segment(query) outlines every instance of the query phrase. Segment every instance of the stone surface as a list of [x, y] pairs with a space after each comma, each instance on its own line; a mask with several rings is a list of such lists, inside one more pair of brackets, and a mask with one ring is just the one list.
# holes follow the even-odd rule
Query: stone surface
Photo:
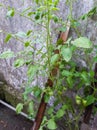
[[[20, 0], [14, 1], [10, 0], [6, 1], [4, 0], [0, 0], [0, 3], [6, 5], [5, 8], [0, 7], [0, 21], [1, 19], [0, 26], [0, 30], [5, 30], [3, 31], [9, 32], [16, 33], [20, 31], [25, 31], [25, 32], [30, 29], [33, 30], [37, 29], [37, 28], [31, 21], [26, 19], [26, 18], [21, 17], [17, 14], [16, 13], [14, 18], [6, 18], [7, 9], [7, 6], [14, 7], [17, 11], [21, 11], [29, 6], [29, 5], [34, 6], [30, 1], [31, 0], [25, 1], [18, 1]], [[11, 59], [3, 60], [0, 59], [0, 79], [1, 81], [5, 81], [12, 86], [18, 89], [23, 85], [23, 83], [27, 81], [26, 72], [26, 68], [25, 66], [18, 69], [14, 68], [13, 65], [14, 58]], [[95, 19], [92, 19], [91, 17], [91, 19], [84, 21], [81, 22], [81, 26], [79, 28], [82, 33], [83, 31], [83, 34], [92, 40], [95, 45], [97, 41], [97, 27]], [[82, 14], [86, 13], [95, 6], [95, 4], [97, 1], [97, 0], [90, 0], [88, 1], [84, 0], [80, 1], [78, 0], [74, 3], [73, 8], [73, 14], [75, 18], [77, 18], [81, 16]], [[15, 53], [20, 51], [24, 49], [22, 44], [14, 39], [10, 40], [11, 41], [7, 44], [4, 44], [4, 42], [5, 34], [0, 33], [0, 53], [4, 52], [2, 51], [11, 50], [15, 52]], [[59, 6], [60, 8], [60, 12], [59, 10], [58, 16], [62, 17], [63, 20], [67, 19], [68, 14], [69, 14], [68, 6], [66, 5], [65, 4], [65, 0], [60, 0]], [[59, 26], [53, 23], [52, 24], [53, 26], [52, 31], [52, 35], [54, 40], [55, 38], [54, 43], [56, 40], [56, 38], [58, 34], [58, 31], [55, 31], [57, 27]], [[74, 31], [71, 32], [73, 32], [72, 35], [73, 36], [75, 35]], [[41, 79], [40, 81], [42, 82], [46, 81]], [[38, 83], [37, 82], [35, 79], [34, 84]], [[40, 45], [38, 44], [37, 48], [42, 45]], [[42, 27], [38, 27], [38, 29], [40, 28]], [[84, 62], [83, 64], [85, 64]]]

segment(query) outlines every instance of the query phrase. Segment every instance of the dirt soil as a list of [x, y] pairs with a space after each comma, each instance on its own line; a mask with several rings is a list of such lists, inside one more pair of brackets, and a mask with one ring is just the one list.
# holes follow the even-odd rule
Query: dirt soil
[[0, 103], [0, 130], [30, 130], [31, 126], [32, 128], [33, 122], [20, 115], [18, 115], [13, 111]]

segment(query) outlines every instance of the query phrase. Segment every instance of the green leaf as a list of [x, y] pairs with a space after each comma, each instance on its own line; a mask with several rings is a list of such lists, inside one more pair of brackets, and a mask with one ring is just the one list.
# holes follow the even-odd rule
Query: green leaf
[[12, 8], [13, 9], [9, 9], [6, 15], [8, 17], [13, 17], [15, 13], [14, 9]]
[[67, 76], [65, 77], [72, 76], [72, 72], [71, 72], [67, 70], [63, 70], [62, 72], [62, 76]]
[[36, 97], [40, 97], [42, 92], [41, 88], [37, 87], [34, 89], [34, 96]]
[[49, 120], [47, 125], [48, 129], [53, 130], [54, 130], [58, 127], [57, 126], [54, 120], [52, 119]]
[[2, 53], [1, 52], [0, 57], [1, 59], [5, 59], [9, 58], [14, 57], [14, 52], [10, 51], [6, 51]]
[[88, 38], [84, 37], [79, 37], [81, 38], [78, 38], [71, 42], [74, 46], [82, 48], [91, 48], [92, 47], [92, 43]]
[[27, 32], [27, 36], [29, 36], [32, 32], [32, 30], [30, 30]]
[[13, 36], [10, 34], [8, 34], [5, 39], [6, 44], [11, 38]]
[[58, 62], [59, 54], [56, 54], [52, 56], [51, 59], [51, 64], [54, 65], [57, 60]]
[[25, 62], [24, 59], [18, 59], [14, 62], [14, 66], [17, 68], [23, 66]]
[[34, 111], [34, 105], [32, 101], [31, 101], [28, 106], [28, 111], [30, 115], [33, 115]]
[[23, 104], [21, 103], [20, 103], [16, 106], [16, 110], [17, 114], [21, 113], [21, 112], [23, 108]]
[[65, 111], [61, 109], [59, 109], [56, 114], [56, 117], [59, 118], [63, 117], [65, 113]]
[[49, 108], [47, 112], [48, 112], [49, 116], [50, 115], [53, 113], [54, 109], [52, 106], [51, 108]]
[[68, 46], [68, 48], [64, 46], [63, 46], [61, 50], [61, 55], [62, 53], [63, 58], [66, 62], [70, 61], [70, 60], [72, 57], [72, 52], [70, 48]]
[[25, 47], [28, 47], [30, 44], [30, 42], [28, 41], [26, 42], [25, 43]]
[[63, 26], [64, 27], [59, 28], [59, 31], [64, 32], [68, 29], [67, 28]]
[[95, 99], [96, 100], [94, 96], [90, 95], [88, 97], [87, 95], [86, 102], [87, 100], [86, 106], [90, 105], [90, 104], [94, 103]]
[[19, 32], [15, 34], [17, 36], [23, 38], [27, 36], [25, 32]]
[[44, 100], [45, 98], [45, 103], [49, 103], [48, 102], [50, 98], [50, 95], [49, 94], [45, 94]]
[[32, 78], [32, 76], [33, 78], [36, 73], [38, 69], [38, 66], [36, 65], [37, 66], [31, 65], [28, 67], [27, 75]]

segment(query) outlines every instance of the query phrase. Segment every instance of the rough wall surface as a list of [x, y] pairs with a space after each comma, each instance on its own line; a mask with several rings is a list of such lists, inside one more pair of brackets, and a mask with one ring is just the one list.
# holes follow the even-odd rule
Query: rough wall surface
[[[3, 31], [15, 33], [21, 31], [26, 31], [30, 29], [35, 31], [35, 27], [33, 23], [25, 18], [21, 17], [17, 14], [16, 14], [14, 18], [7, 18], [6, 16], [7, 10], [6, 8], [7, 6], [14, 7], [19, 11], [20, 11], [28, 7], [29, 5], [34, 6], [30, 1], [31, 0], [25, 1], [20, 0], [14, 1], [10, 0], [6, 1], [4, 0], [0, 0], [0, 4], [1, 3], [6, 7], [4, 8], [0, 7], [0, 30], [5, 30]], [[14, 59], [12, 58], [13, 59], [1, 60], [0, 58], [0, 80], [6, 81], [9, 84], [16, 88], [19, 88], [26, 80], [26, 67], [21, 67], [20, 69], [16, 69], [13, 67], [13, 63]], [[81, 23], [80, 30], [83, 34], [84, 35], [88, 37], [96, 44], [97, 42], [97, 23], [96, 21], [97, 19], [95, 15], [95, 17], [88, 20], [86, 20]], [[88, 0], [90, 1], [84, 0], [78, 0], [74, 3], [73, 8], [73, 14], [75, 18], [77, 18], [86, 13], [96, 5], [97, 1], [97, 0]], [[23, 45], [13, 39], [7, 44], [4, 43], [5, 34], [0, 33], [0, 53], [1, 53], [6, 50], [11, 50], [15, 52], [15, 53], [21, 51], [19, 50], [23, 50]], [[59, 6], [60, 8], [60, 12], [59, 10], [58, 16], [62, 17], [63, 20], [67, 19], [67, 17], [69, 13], [68, 7], [69, 6], [65, 5], [65, 0], [60, 0]], [[53, 33], [54, 38], [55, 40], [58, 32], [52, 31]], [[53, 25], [54, 31], [56, 27], [57, 29], [57, 25]], [[73, 32], [72, 35], [75, 35]]]

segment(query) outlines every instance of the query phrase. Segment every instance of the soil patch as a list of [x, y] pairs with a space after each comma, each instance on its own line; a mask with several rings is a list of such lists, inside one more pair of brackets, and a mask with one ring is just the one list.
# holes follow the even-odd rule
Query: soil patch
[[31, 126], [32, 128], [33, 122], [26, 118], [21, 115], [17, 115], [16, 112], [15, 112], [7, 107], [3, 105], [0, 103], [0, 130], [30, 130]]

